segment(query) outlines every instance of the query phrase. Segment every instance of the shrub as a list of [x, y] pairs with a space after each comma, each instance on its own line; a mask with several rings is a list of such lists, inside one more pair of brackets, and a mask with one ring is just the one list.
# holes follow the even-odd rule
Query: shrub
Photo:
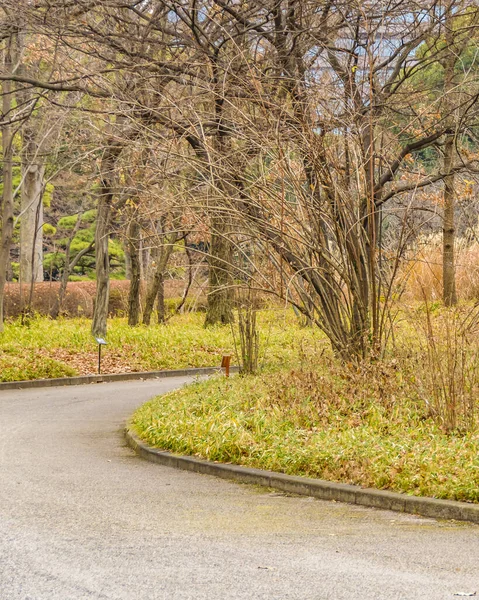
[[[65, 316], [74, 317], [80, 316], [90, 318], [92, 317], [96, 287], [96, 282], [92, 280], [69, 281], [63, 309]], [[34, 284], [34, 289], [32, 310], [39, 315], [46, 316], [50, 315], [58, 294], [60, 283], [54, 281]], [[5, 316], [11, 319], [20, 316], [24, 307], [30, 291], [30, 286], [26, 284], [21, 285], [17, 283], [7, 283], [5, 295]], [[109, 316], [121, 316], [126, 314], [127, 310], [129, 287], [129, 280], [110, 280], [110, 291]], [[166, 280], [165, 285], [165, 291], [168, 298], [178, 298], [181, 294], [184, 284], [175, 280]], [[193, 297], [187, 301], [188, 308], [195, 309], [204, 305], [204, 299], [202, 295], [198, 301], [196, 307]], [[176, 302], [170, 301], [176, 307]]]

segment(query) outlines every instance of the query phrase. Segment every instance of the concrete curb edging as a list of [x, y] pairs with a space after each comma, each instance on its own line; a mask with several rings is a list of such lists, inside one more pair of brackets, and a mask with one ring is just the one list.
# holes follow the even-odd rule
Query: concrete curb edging
[[449, 519], [479, 523], [479, 505], [455, 501], [413, 496], [392, 492], [321, 480], [283, 474], [259, 469], [208, 461], [189, 456], [176, 455], [150, 447], [143, 442], [127, 427], [125, 435], [127, 443], [141, 458], [166, 466], [224, 478], [243, 483], [254, 484], [300, 495], [311, 496], [323, 500], [336, 501], [381, 509], [407, 513], [438, 519]]
[[[89, 375], [48, 379], [43, 379], [8, 382], [0, 382], [0, 392], [3, 390], [54, 387], [59, 386], [78, 385], [119, 381], [138, 380], [171, 377], [185, 376], [208, 375], [221, 372], [223, 370], [219, 367], [201, 367], [199, 368], [189, 368], [173, 370], [138, 372], [97, 375]], [[230, 371], [233, 373], [238, 371], [238, 367], [230, 367]]]

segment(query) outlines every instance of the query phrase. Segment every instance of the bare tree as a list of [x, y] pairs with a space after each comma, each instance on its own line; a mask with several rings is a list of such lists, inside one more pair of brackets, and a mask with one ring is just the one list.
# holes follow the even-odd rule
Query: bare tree
[[[1, 207], [1, 231], [0, 254], [0, 331], [3, 331], [4, 321], [4, 291], [10, 259], [10, 252], [13, 230], [13, 143], [15, 132], [14, 126], [9, 122], [12, 118], [13, 96], [12, 84], [7, 78], [2, 85], [2, 129], [3, 187]], [[16, 63], [17, 30], [13, 27], [5, 33], [3, 41], [3, 71], [6, 75], [14, 76]]]
[[[321, 7], [291, 2], [277, 3], [265, 14], [263, 4], [253, 4], [247, 15], [232, 5], [217, 1], [230, 20], [228, 32], [238, 27], [246, 29], [260, 51], [239, 54], [255, 77], [246, 79], [242, 69], [232, 71], [229, 61], [219, 65], [222, 81], [236, 80], [237, 86], [224, 84], [221, 93], [237, 110], [229, 131], [237, 151], [226, 161], [208, 140], [208, 129], [203, 116], [201, 144], [207, 149], [211, 175], [210, 185], [223, 196], [224, 211], [240, 216], [261, 245], [271, 248], [278, 257], [277, 264], [291, 279], [300, 308], [327, 333], [337, 353], [345, 358], [365, 357], [382, 351], [387, 325], [387, 299], [391, 297], [392, 278], [398, 262], [386, 260], [381, 243], [381, 216], [392, 197], [432, 185], [459, 171], [475, 168], [476, 158], [460, 157], [444, 172], [438, 161], [435, 172], [427, 172], [414, 157], [427, 148], [435, 149], [453, 132], [452, 124], [438, 115], [437, 107], [424, 102], [428, 89], [411, 83], [416, 75], [441, 58], [442, 50], [421, 54], [418, 48], [444, 25], [444, 16], [434, 4], [372, 2], [363, 6], [325, 2]], [[461, 130], [476, 118], [472, 90], [462, 111]], [[226, 194], [217, 181], [234, 182], [235, 191]], [[214, 177], [214, 171], [220, 165], [221, 175]], [[189, 120], [200, 120], [199, 112]]]

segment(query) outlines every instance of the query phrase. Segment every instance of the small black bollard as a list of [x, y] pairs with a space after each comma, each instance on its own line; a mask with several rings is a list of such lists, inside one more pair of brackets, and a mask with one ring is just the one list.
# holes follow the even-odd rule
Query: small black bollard
[[95, 337], [95, 339], [98, 344], [98, 374], [101, 374], [101, 349], [103, 345], [107, 345], [107, 342], [103, 338]]

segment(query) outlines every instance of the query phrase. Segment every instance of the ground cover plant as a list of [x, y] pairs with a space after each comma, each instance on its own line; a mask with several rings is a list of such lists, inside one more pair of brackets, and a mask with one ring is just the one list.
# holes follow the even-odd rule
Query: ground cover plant
[[452, 310], [439, 305], [417, 304], [398, 313], [395, 338], [386, 359], [348, 364], [333, 356], [329, 349], [305, 342], [293, 367], [276, 364], [260, 374], [229, 379], [217, 378], [176, 391], [147, 403], [134, 414], [130, 423], [141, 438], [154, 447], [222, 462], [229, 462], [292, 474], [440, 498], [479, 502], [479, 442], [478, 411], [479, 377], [478, 308], [464, 305]]
[[[234, 354], [233, 339], [230, 326], [203, 327], [204, 313], [190, 313], [172, 317], [166, 325], [129, 327], [125, 318], [114, 318], [109, 321], [108, 344], [102, 355], [102, 372], [107, 373], [212, 366], [219, 366], [223, 354]], [[78, 318], [53, 320], [43, 317], [29, 319], [23, 326], [20, 319], [7, 323], [4, 331], [0, 336], [0, 381], [10, 381], [97, 373], [97, 346], [90, 332], [91, 320]], [[310, 328], [302, 328], [291, 310], [260, 311], [258, 318], [263, 334], [263, 351], [261, 361], [267, 364], [289, 364], [297, 357], [300, 346], [306, 344], [324, 344], [324, 340], [318, 332]]]
[[222, 462], [228, 462], [297, 475], [307, 476], [412, 494], [475, 502], [479, 502], [479, 431], [475, 430], [446, 432], [421, 397], [415, 371], [398, 369], [396, 361], [357, 370], [323, 358], [322, 366], [313, 370], [306, 368], [231, 379], [217, 378], [196, 384], [153, 400], [141, 407], [132, 418], [131, 425], [141, 438], [154, 447]]

